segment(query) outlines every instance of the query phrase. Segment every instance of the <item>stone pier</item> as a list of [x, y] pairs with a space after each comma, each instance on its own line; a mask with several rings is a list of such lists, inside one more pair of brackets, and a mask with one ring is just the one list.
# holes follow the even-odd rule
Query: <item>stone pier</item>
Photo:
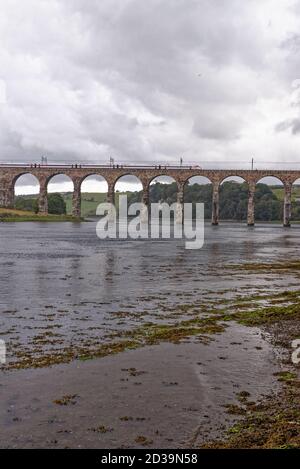
[[285, 183], [284, 188], [284, 219], [283, 223], [284, 227], [290, 227], [291, 225], [290, 220], [291, 222], [291, 198], [292, 188], [292, 184], [288, 183]]
[[255, 224], [255, 203], [254, 199], [255, 195], [255, 188], [256, 186], [254, 181], [251, 181], [249, 184], [248, 195], [248, 205], [247, 218], [247, 222], [248, 226], [254, 226]]
[[213, 186], [212, 201], [212, 225], [219, 225], [219, 191], [221, 183], [229, 177], [241, 177], [248, 185], [249, 191], [247, 223], [251, 226], [255, 223], [254, 210], [254, 197], [256, 184], [264, 177], [275, 177], [282, 181], [285, 190], [283, 223], [286, 227], [290, 226], [291, 214], [291, 196], [292, 186], [300, 176], [300, 170], [270, 170], [202, 169], [197, 166], [124, 166], [117, 165], [113, 166], [101, 165], [97, 166], [71, 165], [38, 165], [34, 164], [26, 165], [0, 164], [0, 207], [12, 208], [14, 204], [14, 188], [16, 180], [24, 174], [32, 174], [37, 178], [40, 184], [39, 205], [39, 212], [46, 215], [48, 211], [47, 202], [47, 187], [52, 177], [61, 174], [67, 176], [73, 181], [74, 187], [72, 202], [72, 212], [74, 216], [79, 217], [81, 212], [81, 184], [86, 177], [94, 175], [102, 176], [108, 184], [107, 202], [114, 203], [114, 190], [116, 182], [123, 176], [130, 175], [138, 177], [143, 185], [143, 201], [148, 207], [149, 203], [149, 184], [156, 178], [160, 176], [169, 176], [177, 182], [178, 188], [177, 201], [178, 207], [176, 221], [181, 223], [183, 219], [184, 187], [190, 178], [200, 176], [204, 177], [211, 181]]
[[213, 225], [217, 226], [219, 223], [219, 186], [220, 188], [219, 182], [213, 182], [212, 193], [212, 225]]
[[12, 208], [14, 204], [14, 192], [12, 188], [4, 188], [0, 186], [0, 207], [8, 208]]
[[177, 204], [175, 218], [175, 223], [178, 224], [182, 224], [184, 220], [184, 185], [180, 183], [178, 183], [177, 198]]
[[72, 215], [75, 217], [80, 217], [81, 215], [81, 184], [82, 182], [80, 178], [74, 178], [73, 181], [74, 187], [72, 201]]
[[149, 195], [150, 190], [150, 186], [147, 182], [143, 181], [142, 180], [143, 186], [143, 188], [142, 203], [146, 206], [141, 214], [141, 219], [143, 223], [148, 223], [149, 220], [151, 216], [151, 213], [149, 213], [149, 209], [150, 209], [149, 205], [149, 201], [150, 193]]
[[[114, 185], [116, 184], [109, 184], [108, 186], [108, 190], [106, 200], [106, 202], [111, 204], [114, 205], [115, 203], [115, 194]], [[114, 213], [112, 209], [109, 214], [109, 219], [110, 221], [114, 221]]]
[[38, 209], [40, 214], [42, 214], [47, 215], [48, 211], [47, 185], [47, 181], [46, 178], [40, 178], [40, 191], [38, 201]]

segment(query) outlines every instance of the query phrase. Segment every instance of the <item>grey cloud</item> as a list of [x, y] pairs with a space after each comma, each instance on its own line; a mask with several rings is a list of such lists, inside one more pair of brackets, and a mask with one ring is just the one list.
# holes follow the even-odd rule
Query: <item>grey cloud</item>
[[282, 42], [281, 47], [284, 49], [286, 49], [291, 52], [299, 52], [300, 46], [300, 35], [295, 33], [294, 33], [291, 35]]
[[[119, 161], [175, 161], [182, 154], [194, 161], [196, 152], [207, 154], [206, 158], [226, 160], [225, 150], [236, 155], [250, 154], [248, 147], [251, 136], [257, 134], [256, 126], [263, 125], [265, 118], [269, 119], [273, 128], [272, 103], [290, 93], [289, 84], [299, 65], [297, 55], [293, 52], [300, 39], [288, 22], [282, 26], [287, 34], [273, 34], [275, 21], [269, 8], [270, 0], [254, 0], [250, 2], [210, 0], [149, 0], [144, 2], [137, 0], [32, 0], [2, 0], [0, 6], [0, 42], [4, 45], [0, 52], [0, 79], [5, 81], [7, 89], [7, 102], [0, 105], [0, 160], [35, 161], [43, 154], [47, 154], [49, 161], [108, 161], [109, 156], [113, 156]], [[293, 18], [298, 12], [286, 9]], [[297, 134], [297, 124], [289, 126]], [[263, 5], [269, 14], [264, 19]], [[257, 141], [257, 149], [262, 148], [262, 142]], [[283, 135], [278, 126], [276, 135]], [[274, 154], [278, 147], [274, 141]]]
[[288, 130], [290, 130], [293, 135], [296, 135], [300, 133], [300, 118], [296, 118], [294, 119], [293, 119], [281, 122], [277, 124], [275, 128], [276, 132], [282, 132]]
[[234, 140], [239, 138], [239, 131], [243, 124], [241, 117], [236, 115], [232, 115], [232, 113], [225, 113], [225, 110], [223, 109], [214, 108], [214, 112], [210, 113], [208, 112], [197, 117], [194, 122], [193, 128], [193, 132], [197, 135], [204, 139], [217, 140], [228, 140], [226, 141]]

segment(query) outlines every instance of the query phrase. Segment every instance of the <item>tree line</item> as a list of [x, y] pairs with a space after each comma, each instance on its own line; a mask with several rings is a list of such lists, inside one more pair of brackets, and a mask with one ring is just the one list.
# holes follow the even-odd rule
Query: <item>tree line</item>
[[[48, 213], [62, 215], [66, 214], [66, 203], [62, 195], [58, 193], [51, 193], [53, 194], [48, 194], [47, 198], [48, 202]], [[38, 211], [38, 200], [36, 197], [28, 196], [17, 196], [15, 202], [15, 208], [19, 210], [26, 210], [31, 211], [37, 213]]]
[[[243, 221], [247, 220], [248, 191], [248, 185], [245, 183], [238, 183], [234, 181], [226, 181], [220, 187], [219, 201], [220, 207], [220, 218], [226, 220]], [[282, 220], [283, 214], [283, 203], [274, 192], [271, 187], [262, 183], [256, 185], [255, 198], [255, 219], [258, 221], [273, 221]], [[210, 220], [212, 209], [212, 184], [201, 184], [186, 184], [184, 200], [193, 204], [193, 213], [195, 213], [195, 203], [204, 203], [205, 218]], [[176, 202], [177, 198], [177, 185], [175, 182], [170, 184], [163, 184], [158, 182], [150, 186], [150, 198], [151, 202], [165, 202], [169, 204]], [[66, 214], [66, 202], [64, 198], [64, 194], [54, 193], [48, 195], [48, 212], [51, 214]], [[15, 208], [23, 210], [38, 211], [38, 201], [37, 197], [29, 196], [17, 196], [15, 203]], [[140, 201], [142, 198], [142, 191], [127, 193], [129, 203]], [[292, 219], [296, 220], [300, 220], [300, 204], [292, 204]]]
[[[233, 181], [226, 181], [220, 187], [219, 196], [220, 218], [225, 220], [244, 221], [247, 219], [248, 198], [248, 187], [247, 183], [240, 183]], [[283, 214], [283, 203], [275, 194], [270, 186], [259, 182], [256, 187], [255, 196], [255, 219], [258, 221], [273, 221], [282, 220]], [[210, 220], [212, 211], [212, 184], [196, 184], [186, 184], [184, 197], [184, 201], [193, 204], [193, 212], [195, 215], [195, 203], [204, 203], [205, 218]], [[156, 183], [150, 186], [150, 198], [151, 202], [166, 202], [170, 204], [176, 202], [177, 198], [177, 184], [175, 183], [167, 184]], [[295, 220], [300, 220], [300, 205], [293, 204], [292, 209], [292, 218]], [[129, 195], [129, 201], [133, 202], [141, 200], [142, 192], [136, 192]]]

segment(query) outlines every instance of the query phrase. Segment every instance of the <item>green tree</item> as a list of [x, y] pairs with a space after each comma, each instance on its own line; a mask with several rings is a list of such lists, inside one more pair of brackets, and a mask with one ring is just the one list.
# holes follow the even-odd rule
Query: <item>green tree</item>
[[[224, 220], [232, 220], [241, 221], [247, 219], [248, 199], [248, 187], [247, 183], [240, 183], [233, 181], [225, 181], [220, 187], [220, 193], [219, 197], [220, 205], [220, 218]], [[270, 186], [261, 183], [256, 185], [255, 200], [255, 219], [258, 221], [282, 220], [282, 201], [278, 199]], [[210, 219], [212, 210], [212, 184], [192, 184], [187, 183], [185, 187], [184, 201], [193, 204], [193, 213], [195, 216], [195, 203], [204, 203], [204, 213], [206, 219]], [[168, 184], [162, 184], [158, 182], [150, 186], [150, 198], [151, 202], [166, 202], [170, 204], [176, 201], [177, 197], [177, 187], [176, 183]], [[141, 200], [141, 192], [128, 194], [128, 202], [131, 203]], [[300, 207], [294, 207], [293, 212], [294, 219], [300, 219]]]
[[33, 212], [37, 213], [38, 211], [38, 200], [35, 198], [31, 196], [18, 196], [15, 201], [15, 208], [19, 210], [33, 211]]
[[66, 204], [62, 195], [58, 193], [48, 194], [48, 212], [51, 214], [57, 214], [61, 215], [66, 214]]

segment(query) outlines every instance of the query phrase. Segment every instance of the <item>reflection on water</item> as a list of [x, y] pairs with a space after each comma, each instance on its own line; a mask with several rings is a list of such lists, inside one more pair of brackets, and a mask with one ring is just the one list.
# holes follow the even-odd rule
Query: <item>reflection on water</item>
[[0, 328], [1, 336], [7, 340], [11, 351], [17, 347], [30, 350], [34, 347], [40, 351], [43, 344], [36, 339], [41, 333], [50, 332], [56, 340], [46, 346], [60, 348], [77, 341], [107, 340], [113, 331], [135, 327], [148, 321], [166, 321], [167, 313], [181, 304], [202, 305], [208, 301], [217, 300], [239, 292], [249, 294], [260, 289], [274, 290], [297, 285], [295, 278], [282, 277], [276, 273], [266, 278], [265, 274], [250, 274], [246, 272], [235, 275], [225, 267], [230, 263], [252, 262], [295, 259], [299, 257], [299, 228], [284, 229], [275, 225], [261, 225], [251, 229], [239, 224], [225, 223], [217, 227], [206, 226], [204, 248], [200, 250], [185, 250], [183, 240], [110, 240], [102, 241], [97, 238], [95, 232], [95, 222], [78, 224], [66, 223], [48, 224], [26, 223], [4, 224], [0, 225]]

